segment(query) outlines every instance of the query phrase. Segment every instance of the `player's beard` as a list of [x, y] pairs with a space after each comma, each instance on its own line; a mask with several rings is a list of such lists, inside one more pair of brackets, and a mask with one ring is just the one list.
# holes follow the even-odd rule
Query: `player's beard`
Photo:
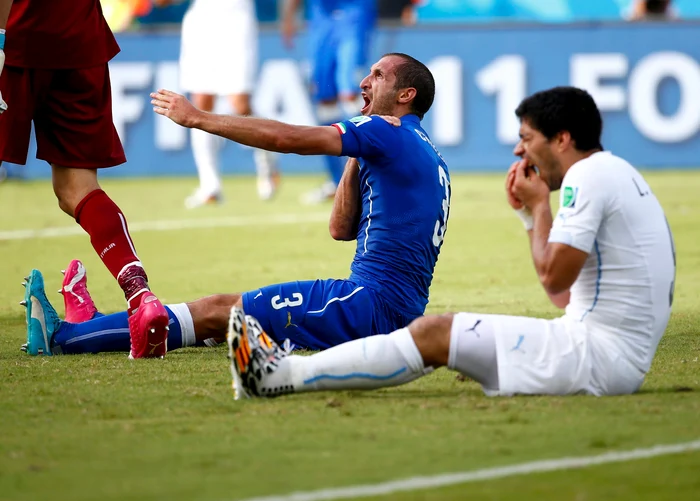
[[549, 148], [544, 148], [538, 152], [537, 158], [528, 157], [528, 160], [531, 164], [536, 166], [539, 173], [540, 178], [544, 180], [552, 192], [560, 189], [563, 179], [561, 173], [561, 165]]
[[552, 191], [556, 191], [560, 189], [563, 181], [563, 179], [559, 174], [558, 172], [555, 172], [550, 178], [547, 184], [551, 192]]
[[539, 176], [543, 178], [551, 191], [555, 191], [560, 190], [563, 179], [562, 175], [560, 173], [560, 167], [559, 163], [553, 160], [553, 161], [548, 163], [548, 167], [543, 177], [541, 172]]
[[394, 111], [395, 97], [393, 94], [386, 94], [382, 95], [377, 95], [373, 96], [372, 102], [369, 110], [371, 115], [393, 115]]

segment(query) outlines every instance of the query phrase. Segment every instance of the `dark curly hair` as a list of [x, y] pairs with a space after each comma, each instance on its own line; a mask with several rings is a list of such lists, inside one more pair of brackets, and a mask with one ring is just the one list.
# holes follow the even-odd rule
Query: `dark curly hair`
[[516, 115], [521, 121], [526, 120], [530, 126], [539, 131], [549, 140], [553, 139], [559, 132], [568, 131], [578, 151], [588, 151], [596, 149], [602, 149], [601, 138], [603, 124], [600, 112], [595, 102], [589, 93], [584, 90], [573, 87], [557, 87], [535, 93], [522, 101], [516, 110]]

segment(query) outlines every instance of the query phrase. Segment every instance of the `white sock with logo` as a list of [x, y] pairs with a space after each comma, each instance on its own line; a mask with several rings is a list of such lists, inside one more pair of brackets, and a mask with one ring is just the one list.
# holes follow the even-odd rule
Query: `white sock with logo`
[[292, 384], [296, 392], [359, 389], [372, 389], [405, 384], [431, 372], [433, 368], [425, 368], [420, 354], [408, 329], [404, 328], [387, 335], [378, 335], [351, 341], [310, 356], [300, 356], [294, 355], [284, 358], [275, 372], [264, 379], [263, 386], [271, 389]]
[[189, 308], [186, 303], [182, 303], [178, 304], [170, 304], [166, 306], [172, 311], [180, 326], [182, 339], [181, 344], [182, 348], [186, 347], [195, 346], [196, 340], [193, 318]]

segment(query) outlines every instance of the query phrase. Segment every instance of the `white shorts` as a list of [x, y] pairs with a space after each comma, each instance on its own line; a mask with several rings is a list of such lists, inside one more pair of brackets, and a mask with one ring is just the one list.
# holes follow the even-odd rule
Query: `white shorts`
[[453, 322], [460, 322], [466, 331], [475, 324], [475, 320], [481, 320], [479, 331], [483, 333], [492, 332], [496, 344], [499, 391], [484, 390], [488, 395], [541, 394], [555, 395], [584, 394], [603, 395], [626, 394], [637, 392], [646, 375], [628, 362], [619, 343], [614, 342], [612, 335], [592, 331], [586, 324], [565, 316], [551, 320], [512, 316], [460, 313], [454, 316]]
[[197, 4], [188, 10], [183, 19], [182, 26], [180, 61], [180, 83], [182, 91], [212, 95], [251, 94], [254, 88], [258, 54], [258, 45], [257, 19], [253, 8], [232, 8], [221, 1], [220, 8], [198, 8]]

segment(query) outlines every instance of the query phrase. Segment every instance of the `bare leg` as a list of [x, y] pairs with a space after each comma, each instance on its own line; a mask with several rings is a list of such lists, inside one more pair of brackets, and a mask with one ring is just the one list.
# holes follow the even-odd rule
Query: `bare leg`
[[247, 116], [252, 115], [252, 111], [249, 94], [233, 94], [229, 96], [229, 101], [232, 109], [235, 114], [243, 116]]
[[193, 93], [191, 96], [191, 100], [194, 106], [198, 108], [203, 111], [210, 112], [214, 109], [215, 96], [210, 94], [204, 94]]
[[97, 169], [79, 169], [64, 167], [52, 164], [52, 181], [54, 192], [57, 198], [59, 206], [63, 212], [64, 212], [75, 219], [75, 210], [79, 203], [90, 193], [101, 188], [97, 179]]
[[420, 317], [411, 322], [408, 328], [411, 333], [412, 338], [423, 360], [425, 366], [429, 367], [437, 368], [448, 364], [450, 344], [450, 336], [454, 314], [445, 314], [443, 315], [437, 315]]
[[209, 296], [189, 303], [187, 304], [193, 319], [195, 334], [197, 341], [203, 341], [207, 339], [215, 339], [218, 343], [225, 342], [231, 308], [235, 305], [242, 306], [241, 294], [222, 294]]

